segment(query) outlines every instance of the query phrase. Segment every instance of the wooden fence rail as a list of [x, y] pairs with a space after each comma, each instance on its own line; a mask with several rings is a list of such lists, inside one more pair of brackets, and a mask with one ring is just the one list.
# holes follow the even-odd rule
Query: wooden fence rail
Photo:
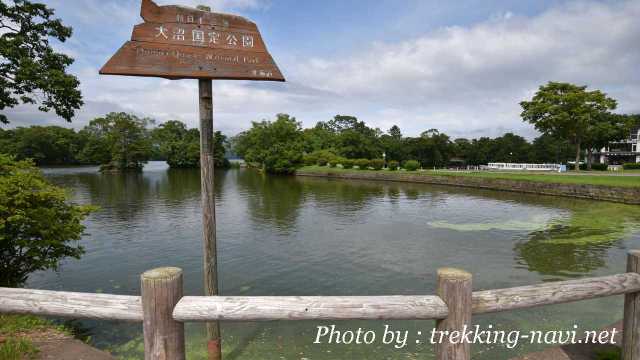
[[30, 314], [63, 317], [95, 319], [134, 321], [139, 322], [143, 320], [141, 296], [134, 296], [56, 291], [12, 288], [0, 288], [0, 313]]
[[[144, 322], [145, 359], [184, 359], [184, 334], [182, 322], [231, 321], [314, 320], [344, 320], [349, 319], [376, 320], [436, 320], [438, 329], [461, 330], [464, 325], [471, 325], [471, 315], [497, 312], [578, 301], [617, 295], [625, 295], [623, 353], [623, 360], [640, 360], [640, 251], [629, 251], [627, 273], [607, 276], [500, 289], [471, 292], [471, 275], [461, 270], [447, 268], [438, 270], [437, 295], [356, 296], [182, 296], [182, 271], [176, 268], [164, 268], [151, 270], [142, 275], [142, 296], [133, 296], [7, 288], [0, 288], [0, 313], [15, 313], [91, 319], [135, 321]], [[444, 343], [436, 346], [437, 360], [470, 360], [469, 345]]]

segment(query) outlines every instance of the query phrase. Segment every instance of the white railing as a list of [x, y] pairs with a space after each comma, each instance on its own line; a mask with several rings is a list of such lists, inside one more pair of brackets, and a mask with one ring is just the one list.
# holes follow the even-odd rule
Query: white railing
[[487, 166], [488, 169], [493, 170], [512, 170], [535, 171], [560, 171], [562, 165], [558, 164], [533, 164], [511, 163], [489, 163]]

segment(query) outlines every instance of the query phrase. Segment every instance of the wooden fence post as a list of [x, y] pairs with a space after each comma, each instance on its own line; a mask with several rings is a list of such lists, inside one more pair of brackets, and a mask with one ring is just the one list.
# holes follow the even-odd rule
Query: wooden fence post
[[[640, 292], [626, 294], [624, 302], [623, 335], [623, 360], [640, 360]], [[632, 250], [628, 252], [627, 263], [627, 272], [632, 273], [640, 273], [640, 250]]]
[[[471, 357], [470, 344], [463, 341], [460, 341], [464, 335], [463, 330], [467, 327], [471, 327], [472, 307], [472, 275], [464, 270], [449, 268], [440, 268], [437, 272], [437, 293], [447, 305], [449, 310], [448, 318], [436, 321], [436, 328], [440, 333], [436, 337], [435, 351], [437, 360], [470, 360]], [[459, 332], [457, 337], [450, 334], [455, 331]], [[443, 334], [442, 338], [443, 342], [439, 342], [440, 334]]]
[[141, 275], [141, 292], [143, 316], [144, 351], [146, 360], [185, 360], [184, 324], [174, 320], [172, 315], [174, 307], [183, 296], [182, 270], [174, 267], [165, 267], [147, 271]]

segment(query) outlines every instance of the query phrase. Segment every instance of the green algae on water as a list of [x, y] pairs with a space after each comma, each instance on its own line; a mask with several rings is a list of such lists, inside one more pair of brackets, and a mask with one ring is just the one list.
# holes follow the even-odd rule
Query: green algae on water
[[487, 231], [501, 230], [506, 231], [529, 231], [528, 239], [533, 240], [543, 240], [550, 244], [588, 244], [605, 243], [619, 240], [640, 229], [640, 207], [636, 206], [603, 202], [581, 202], [569, 209], [568, 213], [558, 216], [536, 215], [526, 219], [476, 223], [453, 223], [446, 221], [435, 221], [428, 223], [430, 227], [464, 232]]
[[453, 223], [445, 221], [437, 221], [429, 222], [428, 225], [434, 228], [446, 229], [464, 232], [501, 230], [506, 231], [535, 231], [547, 227], [553, 219], [549, 216], [543, 215], [536, 215], [526, 220], [515, 220], [475, 223]]

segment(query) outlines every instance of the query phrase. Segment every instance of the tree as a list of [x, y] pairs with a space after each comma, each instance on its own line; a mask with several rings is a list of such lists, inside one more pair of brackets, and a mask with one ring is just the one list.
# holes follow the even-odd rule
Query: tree
[[570, 141], [575, 147], [576, 169], [578, 169], [581, 156], [581, 146], [585, 140], [592, 126], [603, 113], [616, 108], [616, 101], [598, 90], [587, 91], [585, 86], [579, 86], [567, 83], [549, 82], [548, 84], [541, 86], [531, 101], [524, 101], [520, 103], [523, 110], [521, 114], [523, 120], [532, 124], [540, 132]]
[[587, 170], [592, 170], [592, 155], [594, 150], [597, 151], [607, 146], [610, 142], [623, 139], [629, 130], [626, 121], [625, 116], [611, 113], [600, 113], [597, 117], [589, 129], [585, 141], [585, 147], [587, 151]]
[[336, 133], [324, 122], [320, 121], [312, 128], [303, 130], [304, 152], [311, 153], [315, 151], [333, 149], [336, 145]]
[[14, 287], [23, 284], [31, 273], [35, 271], [56, 268], [60, 260], [66, 257], [79, 258], [84, 251], [75, 241], [80, 240], [85, 228], [82, 222], [94, 208], [89, 206], [78, 206], [68, 202], [65, 190], [49, 184], [31, 161], [16, 161], [8, 155], [0, 155], [0, 286]]
[[403, 144], [407, 154], [408, 158], [420, 161], [421, 166], [426, 168], [435, 167], [446, 166], [454, 152], [454, 148], [450, 140], [449, 136], [434, 129], [430, 129], [421, 133], [421, 136], [416, 138], [406, 138]]
[[387, 134], [380, 135], [380, 143], [382, 148], [386, 155], [386, 160], [392, 160], [401, 161], [405, 159], [406, 155], [405, 149], [403, 145], [403, 140], [401, 131], [399, 127], [394, 125], [388, 130]]
[[471, 164], [469, 157], [471, 153], [472, 145], [468, 139], [464, 138], [458, 138], [453, 141], [452, 148], [453, 156], [463, 159], [466, 164]]
[[76, 155], [79, 161], [84, 164], [108, 164], [112, 158], [110, 146], [106, 137], [106, 134], [97, 126], [93, 126], [89, 125], [83, 129], [78, 134], [80, 152]]
[[[226, 168], [230, 167], [229, 160], [225, 158], [226, 153], [226, 149], [227, 137], [220, 132], [222, 131], [216, 131], [214, 134], [214, 166], [218, 168]], [[192, 129], [198, 133], [197, 129]]]
[[336, 115], [333, 119], [327, 122], [326, 124], [329, 129], [335, 133], [340, 133], [345, 130], [351, 129], [355, 129], [358, 125], [358, 120], [355, 116]]
[[272, 121], [253, 122], [251, 129], [238, 135], [236, 139], [236, 152], [243, 157], [248, 163], [257, 163], [266, 171], [272, 173], [292, 173], [298, 167], [302, 165], [303, 146], [302, 142], [303, 136], [300, 123], [293, 117], [291, 117], [287, 114], [278, 114], [276, 121]]
[[574, 156], [572, 146], [567, 140], [559, 139], [554, 136], [547, 134], [542, 134], [534, 140], [531, 148], [533, 161], [537, 163], [566, 163], [568, 159]]
[[[83, 104], [78, 78], [65, 72], [74, 60], [68, 56], [54, 51], [49, 42], [49, 36], [61, 42], [66, 41], [72, 34], [72, 28], [63, 26], [60, 19], [53, 19], [54, 11], [42, 4], [24, 0], [14, 0], [12, 5], [2, 1], [0, 7], [0, 110], [14, 107], [20, 104], [38, 104], [39, 110], [47, 112], [53, 109], [57, 115], [69, 121]], [[6, 115], [0, 113], [0, 123], [9, 123]]]
[[[153, 142], [153, 146], [162, 156], [172, 168], [196, 168], [200, 166], [200, 133], [198, 129], [187, 129], [186, 124], [176, 120], [171, 120], [160, 125], [151, 131], [151, 138]], [[225, 147], [226, 137], [220, 131], [214, 132], [214, 158], [215, 166], [220, 168], [224, 167], [228, 167], [228, 160], [225, 159]]]
[[93, 139], [97, 149], [108, 148], [110, 156], [108, 162], [102, 162], [102, 170], [114, 170], [118, 171], [131, 170], [139, 171], [150, 157], [152, 151], [151, 144], [146, 128], [147, 124], [152, 121], [148, 119], [141, 119], [134, 115], [123, 113], [109, 113], [103, 118], [98, 118], [91, 121], [85, 129]]
[[365, 122], [359, 121], [356, 117], [350, 116], [336, 115], [333, 119], [327, 122], [327, 126], [336, 134], [336, 150], [341, 156], [352, 159], [361, 158], [371, 159], [380, 157], [383, 151], [379, 137], [382, 132], [378, 129], [373, 129], [367, 126]]
[[524, 163], [528, 163], [532, 161], [531, 156], [531, 146], [525, 138], [511, 133], [506, 133], [502, 136], [492, 140], [490, 155], [490, 162]]
[[195, 168], [199, 167], [200, 158], [199, 137], [199, 131], [196, 129], [188, 129], [184, 123], [176, 120], [172, 120], [164, 123], [151, 131], [151, 136], [154, 146], [172, 168]]
[[6, 131], [12, 134], [11, 154], [19, 160], [30, 158], [39, 166], [44, 165], [52, 165], [73, 164], [77, 163], [76, 155], [78, 151], [79, 140], [77, 135], [74, 130], [56, 126], [33, 126], [29, 127], [19, 127], [15, 129]]
[[388, 133], [393, 139], [400, 140], [402, 139], [402, 135], [401, 130], [397, 125], [393, 125], [388, 131]]

